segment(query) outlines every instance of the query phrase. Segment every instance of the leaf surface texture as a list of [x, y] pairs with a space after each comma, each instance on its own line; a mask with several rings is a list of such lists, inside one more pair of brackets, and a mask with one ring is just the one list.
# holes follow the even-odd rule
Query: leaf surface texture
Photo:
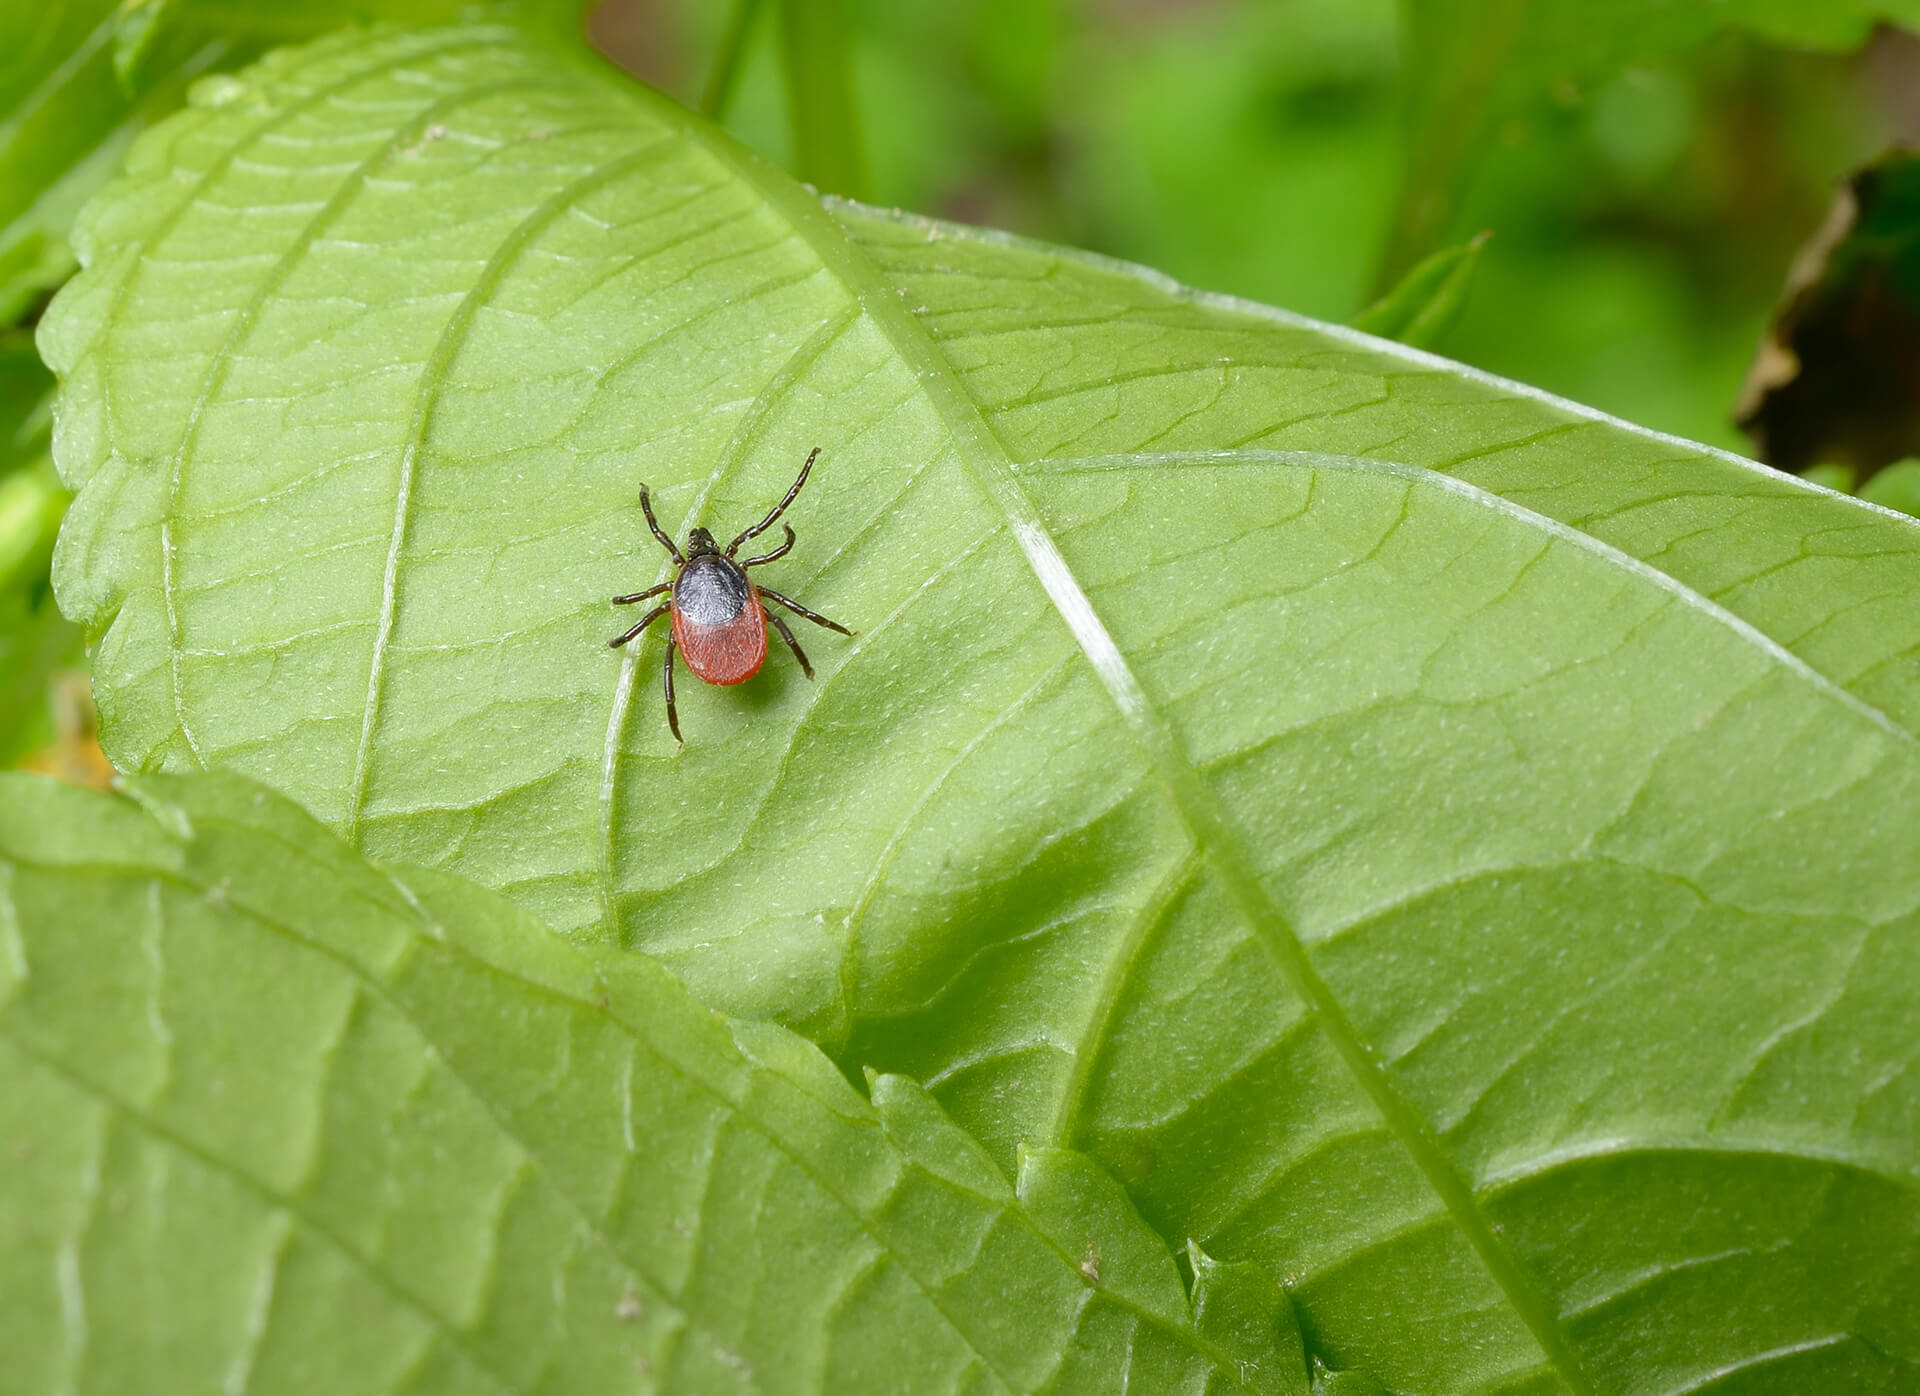
[[[235, 767], [289, 792], [360, 849], [484, 881], [561, 929], [658, 956], [714, 1007], [795, 1026], [842, 1061], [920, 1079], [1009, 1176], [1024, 1147], [1094, 1158], [1169, 1247], [1285, 1277], [1313, 1358], [1411, 1392], [1658, 1392], [1916, 1386], [1920, 1193], [1915, 920], [1920, 533], [1912, 522], [1425, 355], [1056, 247], [816, 198], [673, 105], [506, 31], [470, 29], [348, 37], [276, 55], [146, 138], [82, 229], [86, 273], [62, 295], [41, 342], [63, 377], [56, 454], [78, 496], [56, 566], [63, 604], [99, 631], [96, 677], [110, 751], [128, 768]], [[702, 522], [725, 538], [765, 512], [812, 445], [826, 450], [790, 520], [800, 544], [760, 577], [860, 632], [807, 638], [817, 684], [775, 651], [752, 686], [680, 686], [684, 750], [667, 734], [657, 686], [664, 634], [616, 654], [614, 596], [669, 575], [633, 500], [645, 480], [671, 532]]]
[[[1303, 1389], [1306, 1375], [1241, 1383], [1235, 1345], [1197, 1330], [1178, 1280], [1156, 1292], [1174, 1262], [1111, 1181], [1071, 1219], [1029, 1212], [996, 1166], [911, 1082], [878, 1077], [870, 1105], [815, 1048], [781, 1029], [722, 1021], [646, 957], [574, 947], [494, 895], [446, 875], [370, 865], [284, 800], [231, 777], [160, 778], [135, 787], [136, 804], [12, 774], [0, 780], [0, 1054], [8, 1077], [0, 1137], [31, 1142], [0, 1191], [9, 1389], [493, 1392], [949, 1390], [1276, 1392]], [[1160, 1247], [1112, 1255], [1097, 1282], [1061, 1244], [1125, 1230]], [[1271, 1279], [1256, 1327], [1292, 1322]]]

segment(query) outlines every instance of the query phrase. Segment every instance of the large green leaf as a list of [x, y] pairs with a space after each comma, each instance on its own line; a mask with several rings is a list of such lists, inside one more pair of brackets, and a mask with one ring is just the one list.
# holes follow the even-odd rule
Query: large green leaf
[[[1907, 834], [1920, 810], [1920, 532], [1911, 521], [1402, 348], [1051, 247], [817, 199], [664, 100], [499, 30], [348, 37], [270, 59], [150, 136], [82, 229], [87, 264], [47, 320], [42, 345], [64, 376], [56, 452], [78, 494], [55, 567], [64, 605], [92, 625], [108, 748], [126, 767], [234, 766], [285, 788], [361, 848], [475, 877], [568, 929], [661, 955], [712, 1005], [795, 1024], [841, 1058], [920, 1078], [1009, 1171], [1021, 1149], [1078, 1148], [1101, 1160], [1164, 1239], [1289, 1275], [1313, 1360], [1372, 1369], [1402, 1392], [1920, 1390], [1920, 1080], [1910, 1022], [1920, 1006], [1919, 878]], [[648, 480], [670, 529], [755, 519], [815, 443], [827, 449], [792, 517], [800, 546], [765, 576], [862, 633], [811, 641], [817, 685], [779, 655], [745, 688], [680, 687], [684, 750], [666, 733], [657, 686], [663, 637], [618, 654], [603, 645], [627, 617], [604, 600], [667, 575], [632, 498]]]
[[0, 775], [0, 1138], [10, 1165], [0, 1180], [0, 1334], [6, 1391], [516, 1392], [1182, 1391], [1305, 1396], [1308, 1371], [1280, 1289], [1256, 1275], [1236, 1290], [1238, 1326], [1221, 1313], [1217, 1263], [1199, 1256], [1193, 1318], [1172, 1255], [1095, 1165], [1064, 1150], [1029, 1160], [1016, 1189], [913, 1083], [882, 1076], [863, 1100], [815, 1049], [784, 1031], [718, 1020], [645, 956], [582, 953], [491, 894], [444, 875], [385, 869], [360, 859], [293, 806], [232, 777], [165, 778], [135, 786], [136, 804], [12, 774]]

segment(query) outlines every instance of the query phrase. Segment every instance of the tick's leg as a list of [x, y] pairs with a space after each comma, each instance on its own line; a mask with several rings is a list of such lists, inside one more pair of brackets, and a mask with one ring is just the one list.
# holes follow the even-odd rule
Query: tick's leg
[[661, 583], [640, 592], [611, 598], [613, 604], [632, 604], [652, 597], [670, 589], [672, 581]]
[[684, 565], [685, 560], [675, 543], [662, 529], [656, 520], [650, 501], [650, 492], [646, 485], [642, 484], [639, 491], [639, 500], [649, 527], [654, 536], [669, 553], [677, 564]]
[[849, 636], [855, 634], [842, 625], [816, 613], [788, 597], [776, 591], [763, 587], [755, 586], [760, 596], [774, 601], [813, 623]]
[[666, 649], [663, 677], [666, 711], [670, 730], [677, 743], [684, 744], [678, 725], [674, 691], [673, 662], [677, 644], [677, 638], [670, 635]]
[[780, 502], [756, 525], [743, 532], [730, 544], [726, 555], [731, 559], [742, 544], [771, 527], [792, 503], [806, 482], [811, 468], [822, 448], [815, 447], [806, 459], [794, 483]]
[[671, 603], [664, 603], [649, 612], [640, 620], [626, 631], [608, 642], [610, 647], [623, 646], [635, 638], [651, 624], [669, 611]]
[[783, 619], [763, 604], [761, 608], [767, 619], [776, 629], [795, 656], [807, 677], [811, 680], [815, 675], [807, 657]]
[[795, 544], [795, 536], [790, 526], [782, 525], [785, 535], [785, 541], [780, 547], [766, 554], [745, 560], [739, 564], [743, 570], [774, 561], [788, 553]]

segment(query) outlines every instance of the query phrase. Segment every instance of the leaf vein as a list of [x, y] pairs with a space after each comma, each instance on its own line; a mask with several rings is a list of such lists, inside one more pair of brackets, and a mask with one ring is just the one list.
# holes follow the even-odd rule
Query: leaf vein
[[349, 791], [343, 837], [356, 844], [359, 825], [366, 803], [372, 744], [380, 713], [387, 653], [397, 613], [399, 563], [407, 536], [413, 490], [433, 411], [453, 360], [468, 334], [475, 316], [534, 237], [573, 205], [619, 179], [657, 160], [671, 144], [664, 139], [638, 148], [565, 185], [532, 209], [497, 246], [449, 319], [423, 368], [402, 450], [393, 521], [359, 739]]

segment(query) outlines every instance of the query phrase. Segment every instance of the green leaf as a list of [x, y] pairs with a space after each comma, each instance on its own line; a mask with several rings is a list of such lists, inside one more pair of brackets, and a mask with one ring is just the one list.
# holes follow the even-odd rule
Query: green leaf
[[45, 460], [49, 449], [51, 420], [50, 407], [54, 384], [53, 376], [41, 363], [30, 333], [20, 330], [0, 330], [0, 479], [18, 469]]
[[1463, 311], [1478, 259], [1491, 234], [1483, 231], [1469, 242], [1434, 253], [1413, 267], [1392, 290], [1365, 309], [1353, 320], [1354, 328], [1420, 348], [1430, 347], [1442, 339]]
[[1088, 1282], [1118, 1291], [1145, 1311], [1167, 1318], [1186, 1315], [1187, 1300], [1172, 1256], [1163, 1240], [1142, 1221], [1119, 1185], [1093, 1161], [1072, 1150], [1044, 1147], [1020, 1151], [1018, 1188], [1021, 1204], [1065, 1254], [1079, 1256], [1079, 1269]]
[[707, 82], [702, 95], [701, 108], [704, 114], [718, 121], [724, 120], [738, 87], [744, 66], [747, 48], [764, 5], [764, 0], [733, 0], [726, 23], [715, 49]]
[[1323, 1368], [1316, 1368], [1312, 1390], [1314, 1396], [1387, 1396], [1385, 1388], [1367, 1373], [1355, 1370], [1336, 1371]]
[[47, 580], [47, 566], [66, 496], [43, 463], [42, 468], [16, 471], [0, 478], [0, 765], [9, 765], [51, 741], [55, 733], [48, 686], [54, 669], [78, 660], [78, 631], [57, 610]]
[[[644, 956], [583, 952], [469, 883], [365, 862], [284, 800], [230, 777], [142, 781], [128, 802], [13, 774], [0, 778], [0, 1125], [11, 1165], [0, 1177], [0, 1333], [14, 1390], [282, 1390], [423, 1391], [1150, 1391], [1267, 1392], [1212, 1364], [1177, 1284], [1164, 1312], [1131, 1303], [1130, 1262], [1172, 1272], [1168, 1253], [1109, 1256], [1110, 1282], [1091, 1287], [973, 1144], [909, 1083], [883, 1081], [870, 1106], [813, 1046], [770, 1026], [729, 1028]], [[904, 1094], [918, 1124], [893, 1127]]]
[[[1910, 1387], [1919, 1351], [1920, 1098], [1910, 1025], [1919, 1009], [1920, 526], [1751, 464], [1381, 341], [1053, 247], [816, 198], [666, 100], [504, 30], [345, 36], [271, 58], [147, 138], [82, 230], [87, 264], [42, 327], [62, 383], [56, 454], [77, 494], [55, 564], [63, 604], [93, 627], [107, 748], [126, 768], [235, 767], [286, 789], [359, 848], [481, 880], [568, 931], [658, 954], [711, 1005], [800, 1027], [840, 1061], [920, 1080], [1004, 1173], [1023, 1147], [1071, 1149], [1097, 1162], [1161, 1239], [1282, 1280], [1313, 1359], [1417, 1393], [1676, 1390], [1741, 1379], [1838, 1390]], [[665, 635], [610, 652], [626, 613], [605, 600], [669, 575], [633, 500], [644, 479], [672, 531], [756, 520], [815, 444], [826, 450], [790, 518], [800, 543], [763, 577], [860, 633], [809, 637], [817, 683], [777, 652], [752, 685], [680, 688], [684, 749], [666, 733], [658, 684]]]
[[1255, 1262], [1220, 1263], [1190, 1240], [1186, 1249], [1194, 1278], [1192, 1309], [1197, 1333], [1241, 1357], [1243, 1373], [1256, 1374], [1274, 1391], [1308, 1396], [1308, 1374], [1303, 1339], [1284, 1293], [1264, 1267]]
[[1782, 45], [1835, 50], [1863, 45], [1877, 22], [1920, 25], [1920, 4], [1913, 0], [1613, 0], [1601, 20], [1588, 0], [1400, 0], [1407, 166], [1382, 275], [1390, 285], [1443, 239], [1460, 192], [1503, 122], [1531, 114], [1551, 99], [1564, 104], [1578, 101], [1591, 86], [1628, 65], [1686, 51], [1725, 29], [1741, 29]]
[[1920, 516], [1920, 459], [1906, 459], [1893, 462], [1876, 472], [1859, 491], [1861, 497], [1879, 505], [1911, 515]]

